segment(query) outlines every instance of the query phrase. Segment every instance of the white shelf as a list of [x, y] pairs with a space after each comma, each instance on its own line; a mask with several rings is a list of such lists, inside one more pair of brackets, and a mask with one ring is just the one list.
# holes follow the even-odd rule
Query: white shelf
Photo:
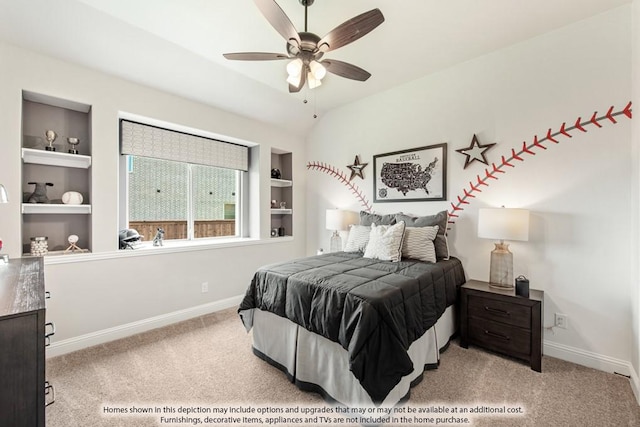
[[272, 207], [271, 212], [271, 214], [274, 215], [288, 215], [292, 214], [292, 209], [273, 209]]
[[22, 156], [24, 163], [29, 163], [46, 165], [87, 169], [91, 166], [91, 157], [86, 155], [72, 154], [61, 152], [56, 152], [37, 149], [23, 148], [22, 151]]
[[292, 186], [292, 182], [291, 180], [277, 179], [272, 178], [271, 181], [271, 186], [274, 187], [290, 187]]
[[45, 204], [23, 203], [22, 206], [22, 213], [25, 214], [91, 214], [91, 205], [77, 205], [55, 204]]

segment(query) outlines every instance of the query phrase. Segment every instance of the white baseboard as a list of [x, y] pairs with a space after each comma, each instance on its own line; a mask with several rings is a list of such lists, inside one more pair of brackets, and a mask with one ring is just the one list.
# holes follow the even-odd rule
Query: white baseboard
[[196, 317], [240, 305], [243, 295], [239, 296], [233, 297], [157, 316], [102, 330], [56, 342], [46, 349], [46, 358], [58, 356], [85, 348], [122, 338]]
[[543, 343], [543, 354], [549, 356], [606, 372], [617, 373], [624, 375], [629, 376], [630, 385], [638, 403], [640, 406], [640, 378], [630, 362], [595, 353], [569, 346], [545, 340]]
[[543, 354], [546, 355], [578, 364], [584, 366], [607, 372], [623, 374], [627, 376], [631, 375], [632, 368], [630, 362], [577, 348], [546, 340], [543, 340]]

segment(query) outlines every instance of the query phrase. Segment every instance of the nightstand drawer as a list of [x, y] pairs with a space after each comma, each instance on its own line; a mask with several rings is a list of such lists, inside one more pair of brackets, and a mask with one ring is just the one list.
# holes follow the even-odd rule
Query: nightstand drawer
[[496, 322], [490, 321], [469, 318], [469, 341], [474, 342], [489, 349], [506, 352], [510, 354], [517, 353], [529, 355], [531, 351], [531, 333], [526, 330]]
[[468, 302], [468, 316], [480, 318], [528, 329], [531, 329], [531, 308], [527, 306], [512, 303], [474, 295], [469, 295]]

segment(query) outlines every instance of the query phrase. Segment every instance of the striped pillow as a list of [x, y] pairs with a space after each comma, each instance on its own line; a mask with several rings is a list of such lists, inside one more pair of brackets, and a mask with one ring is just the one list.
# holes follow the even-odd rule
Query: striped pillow
[[350, 228], [345, 247], [344, 252], [364, 252], [368, 242], [371, 228], [370, 226], [354, 225]]
[[381, 225], [377, 226], [372, 222], [369, 241], [363, 257], [396, 262], [401, 260], [402, 253], [402, 249], [405, 226], [405, 222], [400, 222], [394, 225]]
[[402, 249], [402, 256], [406, 258], [416, 259], [421, 261], [435, 263], [436, 261], [436, 253], [434, 244], [434, 240], [437, 235], [439, 227], [437, 226], [421, 227], [406, 227]]

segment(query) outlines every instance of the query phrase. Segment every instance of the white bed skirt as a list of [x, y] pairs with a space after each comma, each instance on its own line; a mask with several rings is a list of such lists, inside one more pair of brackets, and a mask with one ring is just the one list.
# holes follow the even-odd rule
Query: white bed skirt
[[[285, 318], [257, 309], [252, 309], [254, 313], [244, 313], [254, 318], [252, 331], [253, 347], [257, 355], [264, 358], [285, 372], [289, 378], [301, 388], [319, 392], [327, 398], [348, 406], [366, 406], [374, 404], [368, 394], [349, 370], [348, 353], [340, 345], [314, 333], [310, 332]], [[408, 397], [411, 386], [417, 384], [421, 379], [425, 369], [436, 368], [439, 362], [440, 350], [444, 348], [456, 331], [455, 312], [454, 306], [450, 306], [433, 327], [411, 345], [408, 351], [414, 366], [413, 372], [403, 378], [387, 396], [381, 405], [392, 406]]]

